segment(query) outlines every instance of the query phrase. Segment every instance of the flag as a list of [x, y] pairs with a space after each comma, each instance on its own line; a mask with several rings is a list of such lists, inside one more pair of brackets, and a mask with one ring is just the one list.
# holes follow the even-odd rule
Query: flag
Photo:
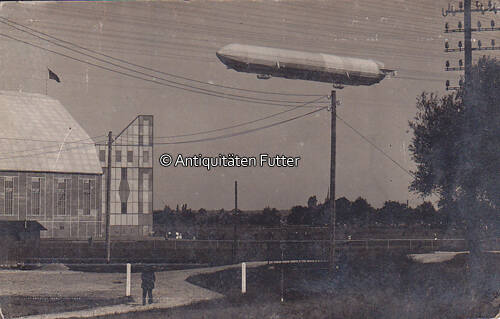
[[57, 81], [59, 84], [60, 80], [57, 74], [56, 74], [52, 71], [49, 69], [48, 70], [48, 78], [56, 81]]

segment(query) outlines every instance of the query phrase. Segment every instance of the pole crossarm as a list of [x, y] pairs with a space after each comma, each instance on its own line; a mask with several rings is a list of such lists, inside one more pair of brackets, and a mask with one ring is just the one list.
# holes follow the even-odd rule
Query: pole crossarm
[[447, 67], [446, 66], [445, 71], [463, 71], [464, 69], [464, 67]]
[[[487, 7], [485, 9], [484, 5], [480, 4], [477, 1], [475, 8], [471, 8], [469, 12], [477, 12], [483, 14], [488, 13], [492, 13], [497, 14], [498, 11], [500, 11], [496, 6], [496, 5], [491, 4]], [[445, 17], [451, 14], [452, 15], [456, 15], [454, 14], [461, 13], [459, 14], [465, 13], [465, 9], [464, 7], [460, 7], [456, 9], [450, 4], [447, 9], [442, 8], [442, 15]]]
[[[488, 51], [495, 50], [500, 50], [500, 46], [496, 46], [494, 47], [487, 47], [475, 48], [471, 48], [471, 51], [481, 51], [490, 50]], [[466, 49], [462, 47], [460, 48], [448, 48], [443, 51], [447, 53], [452, 52], [464, 52], [465, 50]]]
[[[492, 31], [500, 31], [500, 27], [492, 27], [490, 28], [471, 28], [471, 32], [475, 32]], [[465, 32], [465, 29], [461, 28], [457, 28], [459, 29], [446, 29], [445, 28], [444, 33], [461, 33]]]

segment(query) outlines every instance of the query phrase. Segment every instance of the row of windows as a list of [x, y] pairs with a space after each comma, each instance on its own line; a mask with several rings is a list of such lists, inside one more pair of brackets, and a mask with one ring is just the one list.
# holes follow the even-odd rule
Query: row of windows
[[[116, 150], [115, 153], [115, 162], [121, 162], [122, 158], [122, 151], [120, 150]], [[99, 153], [99, 159], [101, 162], [105, 162], [106, 158], [106, 150], [100, 150]], [[133, 161], [133, 151], [127, 151], [127, 162], [132, 163]], [[143, 162], [149, 162], [149, 151], [143, 151]]]
[[[70, 201], [71, 179], [56, 179], [55, 202], [55, 213], [59, 216], [64, 216], [69, 214], [70, 209], [69, 205]], [[0, 179], [0, 200], [3, 199], [3, 205], [0, 204], [0, 215], [14, 215], [14, 210], [13, 206], [14, 200], [14, 181], [15, 177], [5, 177]], [[41, 196], [42, 184], [44, 184], [44, 178], [36, 177], [32, 177], [31, 182], [31, 212], [27, 213], [33, 216], [41, 216], [42, 199]], [[83, 211], [83, 215], [91, 215], [91, 195], [92, 191], [95, 187], [94, 182], [86, 178], [83, 182], [83, 196], [82, 201]]]

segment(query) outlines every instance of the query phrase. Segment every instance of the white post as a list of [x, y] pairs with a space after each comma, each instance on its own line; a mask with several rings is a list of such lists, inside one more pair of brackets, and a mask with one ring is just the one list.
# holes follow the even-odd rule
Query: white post
[[244, 262], [241, 264], [242, 278], [241, 286], [242, 294], [245, 294], [246, 292], [246, 263]]
[[128, 263], [126, 265], [126, 271], [127, 275], [126, 282], [126, 295], [128, 298], [131, 294], [131, 265], [132, 264]]

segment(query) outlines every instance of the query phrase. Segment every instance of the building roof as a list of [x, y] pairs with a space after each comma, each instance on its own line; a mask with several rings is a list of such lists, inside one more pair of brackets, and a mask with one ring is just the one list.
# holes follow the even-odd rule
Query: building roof
[[0, 170], [72, 173], [103, 174], [93, 141], [63, 106], [59, 101], [44, 95], [16, 92], [0, 91]]

